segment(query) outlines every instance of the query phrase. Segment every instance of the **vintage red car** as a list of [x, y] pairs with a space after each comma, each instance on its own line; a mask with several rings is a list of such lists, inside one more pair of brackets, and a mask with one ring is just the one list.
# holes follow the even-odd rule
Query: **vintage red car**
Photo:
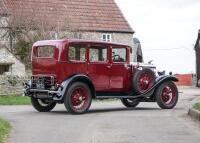
[[176, 77], [168, 75], [156, 77], [155, 72], [148, 68], [130, 64], [130, 55], [132, 51], [131, 47], [125, 45], [113, 43], [81, 40], [63, 39], [65, 40], [51, 40], [39, 41], [34, 44], [32, 48], [32, 77], [29, 83], [25, 83], [25, 88], [24, 92], [26, 96], [30, 96], [33, 107], [40, 112], [44, 112], [51, 111], [57, 103], [63, 103], [68, 111], [73, 114], [78, 114], [85, 113], [90, 107], [92, 99], [116, 98], [121, 99], [122, 103], [127, 107], [136, 107], [141, 102], [157, 102], [160, 107], [164, 109], [170, 109], [174, 107], [178, 100], [178, 91], [174, 82], [179, 81]]

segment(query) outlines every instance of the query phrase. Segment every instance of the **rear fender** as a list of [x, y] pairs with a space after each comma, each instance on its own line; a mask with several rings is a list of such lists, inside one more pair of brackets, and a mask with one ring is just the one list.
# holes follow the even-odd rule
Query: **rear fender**
[[68, 78], [62, 81], [60, 86], [58, 90], [59, 92], [58, 96], [60, 100], [63, 100], [64, 96], [67, 92], [67, 91], [71, 84], [77, 81], [86, 83], [89, 87], [90, 88], [92, 93], [92, 97], [94, 98], [96, 97], [96, 93], [95, 88], [92, 82], [88, 76], [81, 74], [77, 74], [72, 76], [71, 76]]

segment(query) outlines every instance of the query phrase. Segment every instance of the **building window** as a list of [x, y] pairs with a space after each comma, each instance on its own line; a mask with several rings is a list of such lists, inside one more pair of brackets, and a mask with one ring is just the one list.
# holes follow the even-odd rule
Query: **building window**
[[8, 65], [0, 65], [0, 75], [4, 74], [5, 72], [9, 72], [10, 66]]
[[112, 42], [112, 35], [107, 33], [103, 33], [102, 36], [102, 40], [108, 42]]

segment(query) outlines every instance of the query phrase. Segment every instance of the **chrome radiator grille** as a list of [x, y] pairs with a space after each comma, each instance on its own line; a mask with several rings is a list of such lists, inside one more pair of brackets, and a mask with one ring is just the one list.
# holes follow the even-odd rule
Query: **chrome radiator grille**
[[55, 83], [55, 78], [52, 76], [32, 76], [31, 80], [32, 82], [32, 88], [35, 89], [52, 89], [54, 87]]

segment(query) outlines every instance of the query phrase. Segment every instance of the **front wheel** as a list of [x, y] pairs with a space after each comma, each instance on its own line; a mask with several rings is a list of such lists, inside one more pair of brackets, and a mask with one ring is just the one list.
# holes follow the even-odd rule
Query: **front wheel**
[[155, 96], [156, 96], [156, 100], [158, 105], [159, 105], [160, 108], [165, 109], [171, 109], [177, 104], [178, 98], [178, 90], [176, 86], [172, 81], [168, 81], [163, 83], [157, 88]]
[[56, 105], [56, 102], [51, 102], [44, 99], [39, 99], [32, 97], [31, 96], [31, 101], [32, 105], [37, 111], [42, 112], [48, 112], [52, 110]]
[[127, 107], [136, 107], [139, 103], [140, 102], [136, 99], [121, 99], [122, 104]]
[[64, 98], [64, 104], [68, 112], [74, 114], [81, 114], [87, 112], [91, 104], [92, 98], [91, 90], [90, 89], [87, 84], [80, 82], [74, 82], [69, 88]]

